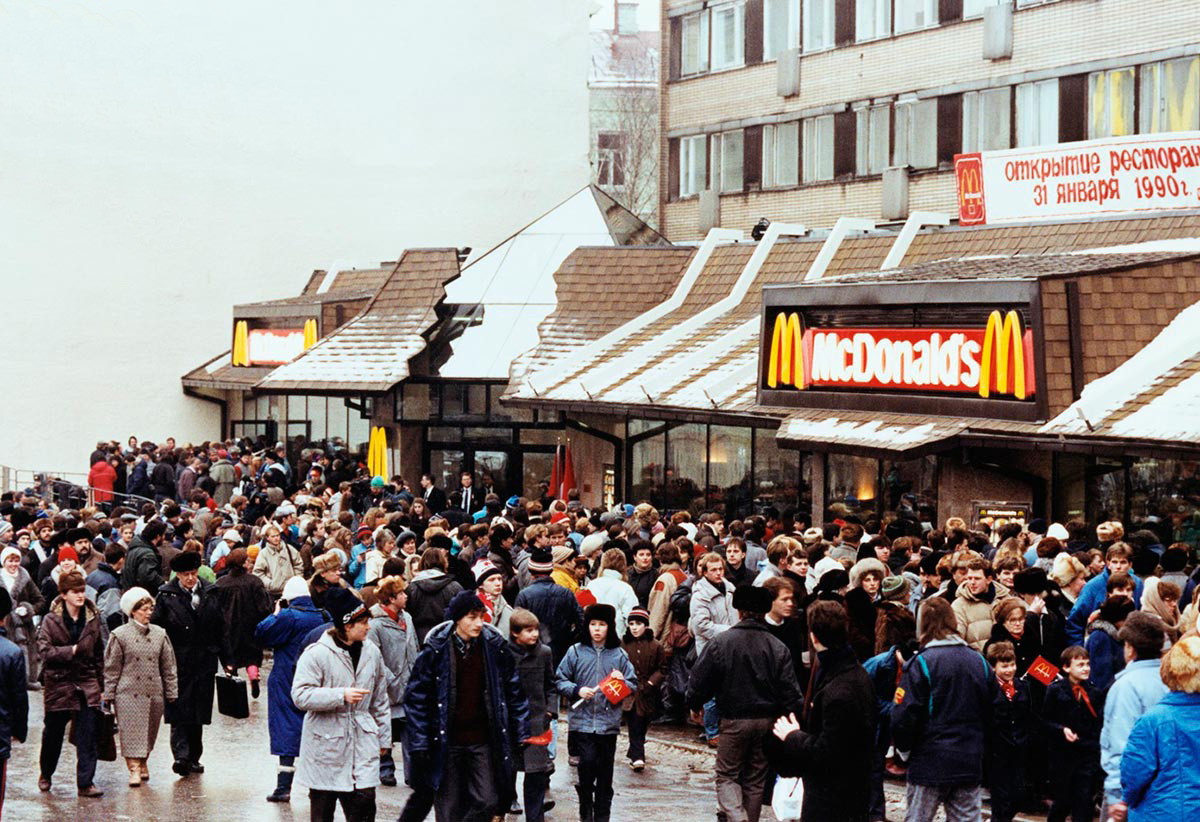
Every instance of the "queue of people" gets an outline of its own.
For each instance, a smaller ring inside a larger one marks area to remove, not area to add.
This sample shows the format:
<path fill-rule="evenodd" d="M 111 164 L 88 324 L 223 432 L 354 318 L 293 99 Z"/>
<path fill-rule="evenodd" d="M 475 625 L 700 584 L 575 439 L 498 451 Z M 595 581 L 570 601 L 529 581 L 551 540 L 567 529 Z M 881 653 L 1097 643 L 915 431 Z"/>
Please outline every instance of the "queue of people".
<path fill-rule="evenodd" d="M 45 704 L 38 787 L 50 792 L 68 725 L 77 750 L 76 792 L 96 798 L 98 749 L 114 714 L 130 789 L 152 779 L 145 764 L 165 719 L 176 776 L 204 774 L 204 728 L 212 722 L 216 676 L 244 672 L 256 699 L 265 662 L 268 726 L 278 782 L 267 801 L 289 803 L 296 782 L 308 789 L 313 820 L 375 818 L 376 792 L 404 781 L 413 789 L 400 820 L 490 820 L 515 812 L 537 822 L 553 807 L 549 774 L 572 767 L 581 821 L 611 820 L 619 734 L 626 728 L 625 763 L 635 775 L 655 768 L 646 738 L 654 720 L 689 725 L 713 752 L 717 816 L 729 822 L 757 821 L 779 785 L 803 784 L 802 820 L 883 820 L 885 780 L 906 782 L 906 819 L 980 819 L 986 794 L 994 820 L 1011 820 L 1021 809 L 1046 809 L 1050 820 L 1162 819 L 1200 806 L 1200 779 L 1193 765 L 1200 714 L 1200 648 L 1195 548 L 1106 521 L 1081 539 L 1080 523 L 969 524 L 955 517 L 935 529 L 908 519 L 837 520 L 818 528 L 778 510 L 729 521 L 720 512 L 663 514 L 645 503 L 589 511 L 577 497 L 500 500 L 494 493 L 440 494 L 427 474 L 414 494 L 401 480 L 365 476 L 352 459 L 310 455 L 293 470 L 283 450 L 256 456 L 243 442 L 165 449 L 140 447 L 131 455 L 164 493 L 132 507 L 118 497 L 75 509 L 23 494 L 4 495 L 0 605 L 8 637 L 0 645 L 0 758 L 26 737 L 28 693 L 40 690 Z M 174 500 L 159 465 L 190 470 L 186 501 Z"/>

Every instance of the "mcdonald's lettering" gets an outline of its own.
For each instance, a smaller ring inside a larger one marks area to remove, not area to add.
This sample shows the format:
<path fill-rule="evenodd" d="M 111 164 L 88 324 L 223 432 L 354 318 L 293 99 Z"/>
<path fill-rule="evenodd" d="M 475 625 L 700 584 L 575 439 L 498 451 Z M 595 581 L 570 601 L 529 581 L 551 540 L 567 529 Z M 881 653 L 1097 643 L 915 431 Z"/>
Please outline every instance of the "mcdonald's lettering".
<path fill-rule="evenodd" d="M 246 342 L 244 365 L 276 365 L 288 363 L 306 349 L 306 332 L 302 329 L 250 329 Z"/>
<path fill-rule="evenodd" d="M 1023 329 L 1019 311 L 992 311 L 984 327 L 920 329 L 894 328 L 839 328 L 803 330 L 799 314 L 784 312 L 775 317 L 770 340 L 765 378 L 766 388 L 831 388 L 976 394 L 983 398 L 1001 397 L 1028 400 L 1035 394 L 1032 332 Z"/>

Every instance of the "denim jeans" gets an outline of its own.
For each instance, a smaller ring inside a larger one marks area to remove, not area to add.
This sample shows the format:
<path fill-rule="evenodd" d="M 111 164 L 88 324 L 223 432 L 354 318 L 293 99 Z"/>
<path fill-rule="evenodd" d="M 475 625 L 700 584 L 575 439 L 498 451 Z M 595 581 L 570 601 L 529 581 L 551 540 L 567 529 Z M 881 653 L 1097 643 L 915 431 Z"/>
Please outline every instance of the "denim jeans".
<path fill-rule="evenodd" d="M 41 775 L 49 778 L 53 776 L 59 760 L 68 724 L 74 719 L 74 734 L 76 749 L 76 779 L 78 788 L 87 788 L 93 784 L 97 761 L 96 730 L 99 717 L 99 709 L 87 706 L 86 699 L 82 694 L 78 694 L 79 708 L 75 711 L 54 711 L 46 712 L 40 752 Z"/>
<path fill-rule="evenodd" d="M 703 720 L 704 730 L 706 738 L 711 740 L 719 734 L 719 724 L 720 718 L 717 709 L 715 698 L 705 703 L 703 707 Z"/>

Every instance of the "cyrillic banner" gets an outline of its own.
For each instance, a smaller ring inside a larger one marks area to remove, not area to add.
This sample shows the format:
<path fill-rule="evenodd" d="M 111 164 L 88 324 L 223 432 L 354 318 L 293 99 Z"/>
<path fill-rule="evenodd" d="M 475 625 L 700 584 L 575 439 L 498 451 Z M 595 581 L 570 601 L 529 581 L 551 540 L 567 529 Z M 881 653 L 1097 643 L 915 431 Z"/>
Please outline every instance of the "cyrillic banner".
<path fill-rule="evenodd" d="M 994 224 L 1200 207 L 1200 132 L 1178 132 L 955 155 L 955 165 L 961 225 Z"/>

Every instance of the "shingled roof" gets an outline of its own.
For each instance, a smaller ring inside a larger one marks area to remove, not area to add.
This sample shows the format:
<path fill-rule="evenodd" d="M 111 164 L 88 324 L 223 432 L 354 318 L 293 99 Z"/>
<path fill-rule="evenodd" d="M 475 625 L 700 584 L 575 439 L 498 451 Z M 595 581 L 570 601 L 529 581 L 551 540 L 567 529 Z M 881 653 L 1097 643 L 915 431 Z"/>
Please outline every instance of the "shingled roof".
<path fill-rule="evenodd" d="M 387 391 L 408 376 L 408 360 L 425 348 L 425 333 L 436 319 L 436 308 L 445 296 L 445 285 L 459 275 L 457 252 L 452 248 L 440 249 L 418 249 L 406 251 L 387 277 L 386 281 L 362 313 L 289 363 L 273 370 L 256 385 L 260 391 L 338 391 L 376 393 Z"/>

